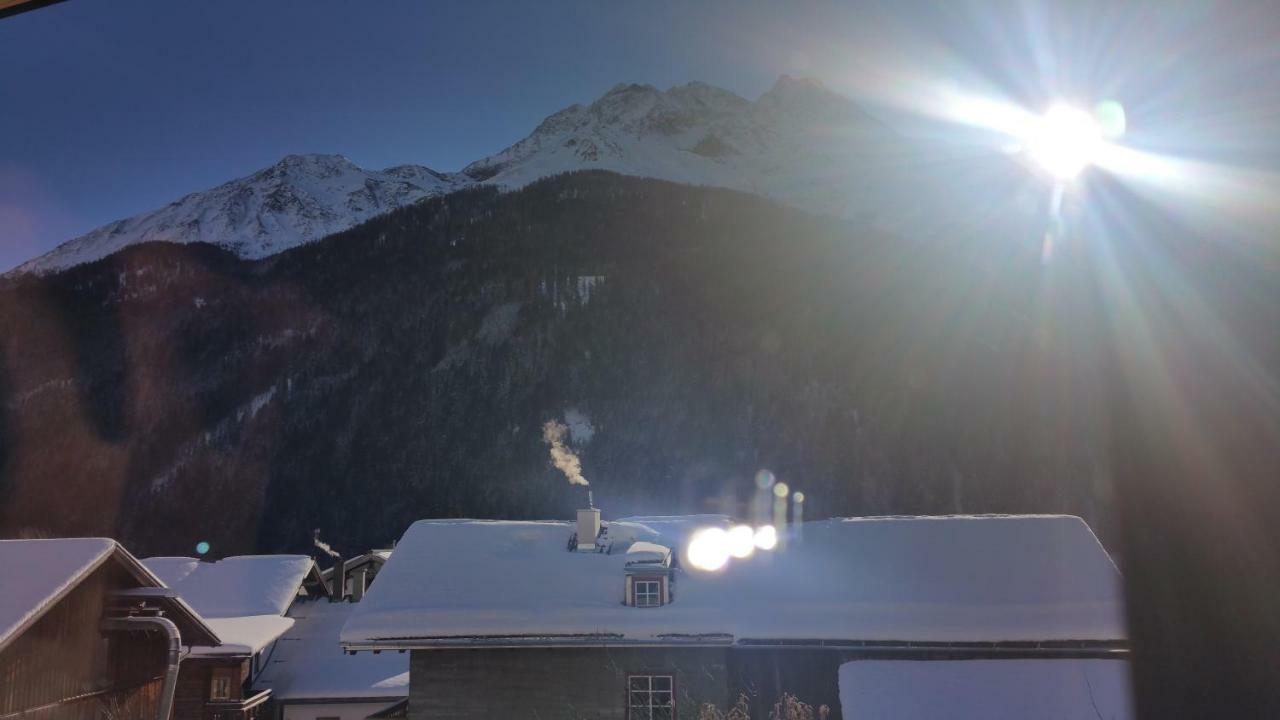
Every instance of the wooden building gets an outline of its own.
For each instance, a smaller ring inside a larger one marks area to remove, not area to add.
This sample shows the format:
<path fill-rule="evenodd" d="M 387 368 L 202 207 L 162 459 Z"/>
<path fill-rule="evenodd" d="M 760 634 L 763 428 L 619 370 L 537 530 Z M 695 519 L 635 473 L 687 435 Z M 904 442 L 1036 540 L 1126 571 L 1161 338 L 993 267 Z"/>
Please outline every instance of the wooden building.
<path fill-rule="evenodd" d="M 216 646 L 221 642 L 212 629 L 120 545 L 107 538 L 0 540 L 0 719 L 9 720 L 168 720 L 184 645 Z"/>
<path fill-rule="evenodd" d="M 194 646 L 182 662 L 174 703 L 173 720 L 255 720 L 270 715 L 271 690 L 254 688 L 254 682 L 270 661 L 277 641 L 295 622 L 285 615 L 296 599 L 305 595 L 304 584 L 318 581 L 318 571 L 311 557 L 295 555 L 232 556 L 212 563 L 186 557 L 147 558 L 142 562 L 200 614 L 222 640 L 217 646 Z"/>
<path fill-rule="evenodd" d="M 1086 524 L 1073 516 L 866 518 L 810 522 L 779 545 L 707 547 L 691 554 L 695 538 L 730 541 L 728 518 L 633 518 L 585 528 L 577 522 L 420 521 L 407 530 L 365 601 L 354 609 L 340 636 L 350 653 L 410 651 L 408 720 L 510 717 L 556 717 L 601 720 L 694 720 L 710 704 L 724 713 L 743 697 L 750 718 L 767 718 L 785 694 L 813 707 L 815 718 L 1084 717 L 1132 718 L 1122 586 L 1118 570 Z"/>

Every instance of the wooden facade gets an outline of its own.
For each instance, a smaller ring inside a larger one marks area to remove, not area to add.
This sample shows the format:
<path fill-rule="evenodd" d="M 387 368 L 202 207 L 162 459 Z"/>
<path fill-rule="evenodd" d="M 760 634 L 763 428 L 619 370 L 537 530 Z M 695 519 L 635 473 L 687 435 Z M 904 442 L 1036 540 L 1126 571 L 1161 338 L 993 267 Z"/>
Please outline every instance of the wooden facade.
<path fill-rule="evenodd" d="M 254 720 L 269 716 L 268 709 L 269 691 L 253 693 L 246 691 L 252 664 L 249 658 L 242 656 L 198 657 L 184 660 L 181 667 L 172 715 L 173 720 Z M 227 698 L 214 698 L 213 693 L 216 678 L 226 678 Z"/>
<path fill-rule="evenodd" d="M 0 652 L 0 720 L 96 720 L 107 715 L 115 720 L 152 720 L 156 719 L 161 686 L 167 665 L 167 640 L 154 632 L 103 632 L 100 625 L 111 591 L 137 586 L 135 581 L 121 565 L 109 562 L 99 566 Z"/>
<path fill-rule="evenodd" d="M 713 704 L 724 713 L 745 695 L 752 718 L 767 718 L 785 692 L 814 707 L 827 706 L 827 720 L 842 720 L 838 677 L 841 664 L 864 659 L 895 659 L 909 661 L 1033 658 L 1049 663 L 1061 658 L 1128 659 L 1127 649 L 1120 643 L 1068 644 L 1047 647 L 1036 643 L 987 644 L 932 646 L 890 643 L 862 645 L 772 644 L 711 647 L 634 647 L 475 648 L 412 650 L 407 716 L 412 720 L 462 720 L 488 718 L 525 717 L 604 720 L 636 720 L 629 711 L 629 680 L 636 676 L 671 676 L 675 702 L 670 718 L 697 719 L 703 704 Z"/>
<path fill-rule="evenodd" d="M 500 648 L 412 650 L 408 715 L 411 720 L 517 718 L 577 718 L 597 720 L 628 720 L 628 681 L 635 676 L 672 676 L 674 680 L 673 719 L 697 720 L 702 703 L 722 704 L 730 696 L 728 647 L 567 647 L 563 648 Z"/>

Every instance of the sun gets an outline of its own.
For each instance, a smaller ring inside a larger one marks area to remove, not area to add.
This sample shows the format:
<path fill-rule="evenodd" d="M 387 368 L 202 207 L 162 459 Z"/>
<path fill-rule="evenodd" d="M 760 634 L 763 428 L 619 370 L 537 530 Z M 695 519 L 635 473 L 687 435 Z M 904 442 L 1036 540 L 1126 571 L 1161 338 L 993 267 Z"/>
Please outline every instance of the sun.
<path fill-rule="evenodd" d="M 1074 179 L 1087 167 L 1095 161 L 1104 144 L 1104 130 L 1091 113 L 1069 105 L 1060 103 L 1052 106 L 1041 116 L 1027 125 L 1021 137 L 1022 145 L 1028 156 L 1039 166 L 1057 180 L 1065 182 Z"/>

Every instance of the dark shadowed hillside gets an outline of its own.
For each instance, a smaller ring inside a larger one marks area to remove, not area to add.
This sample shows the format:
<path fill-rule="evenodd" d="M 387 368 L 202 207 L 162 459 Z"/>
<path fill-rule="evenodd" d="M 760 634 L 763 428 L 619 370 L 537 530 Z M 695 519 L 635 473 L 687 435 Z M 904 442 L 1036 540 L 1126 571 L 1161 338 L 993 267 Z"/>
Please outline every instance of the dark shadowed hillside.
<path fill-rule="evenodd" d="M 607 514 L 740 509 L 756 471 L 766 467 L 809 496 L 809 515 L 945 512 L 1063 511 L 1083 514 L 1105 531 L 1108 505 L 1103 389 L 1092 344 L 1098 333 L 1088 262 L 1067 250 L 1043 267 L 1037 240 L 967 236 L 905 240 L 795 211 L 750 195 L 590 172 L 552 178 L 515 193 L 470 190 L 400 210 L 339 235 L 258 262 L 243 261 L 210 246 L 142 245 L 57 275 L 12 281 L 0 294 L 0 533 L 115 534 L 141 554 L 186 552 L 203 538 L 219 553 L 303 548 L 313 527 L 350 550 L 391 542 L 414 519 L 431 516 L 564 517 L 583 498 L 548 464 L 539 425 L 551 417 L 568 420 L 597 500 Z"/>

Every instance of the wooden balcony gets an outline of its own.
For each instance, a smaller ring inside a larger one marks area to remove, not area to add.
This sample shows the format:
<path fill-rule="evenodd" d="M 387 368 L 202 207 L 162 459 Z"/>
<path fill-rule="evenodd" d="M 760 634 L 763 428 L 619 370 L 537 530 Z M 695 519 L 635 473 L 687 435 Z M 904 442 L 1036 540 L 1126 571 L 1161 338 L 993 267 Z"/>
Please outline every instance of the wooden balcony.
<path fill-rule="evenodd" d="M 271 691 L 267 689 L 241 700 L 221 701 L 208 701 L 205 705 L 203 720 L 260 720 L 259 714 L 265 712 L 266 704 L 271 695 Z M 264 715 L 262 720 L 266 720 Z"/>

